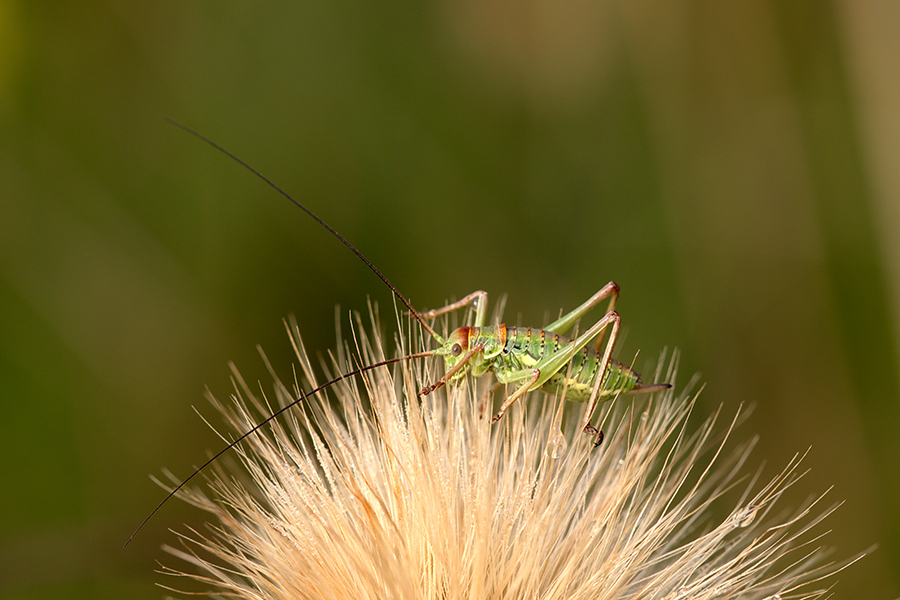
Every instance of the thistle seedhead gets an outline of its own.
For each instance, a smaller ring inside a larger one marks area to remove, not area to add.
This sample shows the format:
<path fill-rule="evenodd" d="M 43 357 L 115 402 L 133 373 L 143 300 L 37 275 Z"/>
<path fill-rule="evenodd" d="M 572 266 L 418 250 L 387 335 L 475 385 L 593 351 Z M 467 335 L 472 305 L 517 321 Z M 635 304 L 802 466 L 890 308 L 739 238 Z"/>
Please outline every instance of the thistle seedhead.
<path fill-rule="evenodd" d="M 243 442 L 237 451 L 246 474 L 227 473 L 222 462 L 211 477 L 211 493 L 188 487 L 178 495 L 212 514 L 211 531 L 182 533 L 183 549 L 166 549 L 189 564 L 163 572 L 200 581 L 210 596 L 278 600 L 313 598 L 479 599 L 484 598 L 598 599 L 819 598 L 827 594 L 820 581 L 850 563 L 827 563 L 815 526 L 835 508 L 819 508 L 821 495 L 791 513 L 776 504 L 781 493 L 799 479 L 798 456 L 766 484 L 758 472 L 742 475 L 753 441 L 727 451 L 725 442 L 733 426 L 719 426 L 716 414 L 694 431 L 686 423 L 694 402 L 687 392 L 618 398 L 603 416 L 607 439 L 599 450 L 577 429 L 578 417 L 561 418 L 563 401 L 538 393 L 524 397 L 499 424 L 492 426 L 479 406 L 490 383 L 442 389 L 427 398 L 417 399 L 416 390 L 439 377 L 440 357 L 371 371 L 365 377 L 340 382 L 325 393 L 307 399 L 285 419 Z M 257 419 L 250 411 L 269 412 L 268 400 L 252 391 L 235 371 L 236 394 L 230 407 L 216 403 L 237 434 L 247 430 Z M 376 336 L 371 343 L 361 327 L 357 330 L 359 359 L 364 365 L 383 357 L 382 343 Z M 288 328 L 299 358 L 304 385 L 315 385 L 315 377 L 294 324 Z M 300 394 L 298 383 L 290 390 L 276 378 L 275 399 L 282 405 Z M 344 348 L 334 358 L 333 369 L 349 371 Z M 675 381 L 674 361 L 656 380 Z"/>

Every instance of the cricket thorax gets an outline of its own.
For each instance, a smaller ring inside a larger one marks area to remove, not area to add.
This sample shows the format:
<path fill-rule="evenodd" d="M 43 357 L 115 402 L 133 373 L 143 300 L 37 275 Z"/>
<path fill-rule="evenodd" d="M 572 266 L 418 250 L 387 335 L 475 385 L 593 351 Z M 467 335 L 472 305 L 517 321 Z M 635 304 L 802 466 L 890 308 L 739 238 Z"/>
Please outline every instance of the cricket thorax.
<path fill-rule="evenodd" d="M 461 327 L 453 331 L 444 344 L 441 353 L 445 358 L 447 368 L 452 369 L 462 360 L 467 360 L 451 379 L 451 383 L 460 383 L 463 377 L 470 372 L 473 376 L 478 377 L 495 368 L 495 358 L 502 353 L 506 338 L 506 327 L 502 325 L 492 327 Z"/>

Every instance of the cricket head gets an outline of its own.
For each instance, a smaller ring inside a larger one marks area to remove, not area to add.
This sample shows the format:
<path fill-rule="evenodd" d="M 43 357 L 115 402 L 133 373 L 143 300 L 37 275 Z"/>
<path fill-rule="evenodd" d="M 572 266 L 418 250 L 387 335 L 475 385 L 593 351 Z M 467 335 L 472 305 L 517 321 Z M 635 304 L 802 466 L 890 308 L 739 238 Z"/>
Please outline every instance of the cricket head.
<path fill-rule="evenodd" d="M 470 372 L 473 364 L 479 362 L 476 356 L 478 348 L 470 349 L 470 339 L 476 336 L 471 335 L 475 328 L 463 326 L 453 331 L 446 340 L 435 334 L 434 337 L 440 346 L 428 353 L 433 356 L 441 356 L 445 359 L 446 373 L 440 380 L 422 389 L 417 395 L 425 396 L 447 383 L 458 385 L 464 382 L 466 374 Z"/>
<path fill-rule="evenodd" d="M 455 329 L 434 353 L 443 357 L 445 361 L 449 382 L 455 385 L 462 381 L 470 369 L 470 339 L 473 328 L 466 326 Z"/>

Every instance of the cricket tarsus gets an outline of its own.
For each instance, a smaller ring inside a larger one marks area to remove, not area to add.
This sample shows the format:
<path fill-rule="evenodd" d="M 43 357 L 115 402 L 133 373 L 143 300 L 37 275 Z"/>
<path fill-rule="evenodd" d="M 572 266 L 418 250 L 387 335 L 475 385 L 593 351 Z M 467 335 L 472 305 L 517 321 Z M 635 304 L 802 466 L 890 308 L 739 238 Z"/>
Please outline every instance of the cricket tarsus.
<path fill-rule="evenodd" d="M 405 356 L 389 359 L 361 367 L 339 376 L 305 394 L 301 392 L 300 396 L 245 432 L 222 449 L 198 468 L 168 493 L 165 497 L 144 520 L 131 535 L 123 546 L 127 547 L 134 538 L 158 511 L 196 476 L 221 456 L 279 416 L 305 399 L 342 380 L 350 378 L 373 369 L 402 361 L 432 356 L 433 352 L 423 352 Z"/>
<path fill-rule="evenodd" d="M 604 432 L 601 430 L 599 430 L 591 425 L 586 425 L 583 430 L 586 434 L 597 437 L 593 445 L 595 448 L 599 447 L 602 443 L 604 439 Z"/>

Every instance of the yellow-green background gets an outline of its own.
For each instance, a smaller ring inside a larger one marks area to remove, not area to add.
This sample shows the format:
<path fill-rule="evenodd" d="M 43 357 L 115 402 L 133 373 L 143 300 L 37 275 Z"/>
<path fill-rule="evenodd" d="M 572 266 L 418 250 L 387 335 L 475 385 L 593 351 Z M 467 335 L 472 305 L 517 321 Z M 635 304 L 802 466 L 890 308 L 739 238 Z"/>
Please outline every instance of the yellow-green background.
<path fill-rule="evenodd" d="M 810 445 L 805 479 L 788 494 L 792 505 L 833 485 L 826 502 L 847 501 L 828 522 L 837 560 L 878 544 L 879 550 L 838 576 L 837 598 L 894 598 L 900 595 L 900 404 L 897 351 L 900 286 L 900 13 L 891 2 L 605 1 L 266 2 L 0 1 L 0 596 L 7 598 L 161 598 L 153 569 L 172 528 L 201 518 L 175 502 L 165 508 L 126 551 L 121 544 L 162 494 L 146 477 L 166 466 L 183 476 L 219 444 L 189 407 L 205 409 L 204 384 L 220 395 L 229 391 L 227 360 L 234 359 L 251 380 L 267 377 L 254 348 L 260 343 L 284 373 L 291 357 L 280 319 L 294 312 L 312 350 L 334 346 L 334 307 L 363 308 L 368 295 L 389 309 L 391 295 L 348 251 L 242 169 L 165 122 L 172 117 L 222 142 L 296 195 L 362 249 L 417 306 L 430 307 L 478 288 L 509 296 L 507 319 L 537 326 L 614 279 L 623 286 L 619 307 L 628 331 L 619 356 L 643 366 L 665 346 L 683 350 L 682 383 L 697 370 L 707 383 L 697 415 L 754 402 L 757 409 L 735 437 L 763 436 L 750 465 L 765 461 L 767 478 Z"/>

